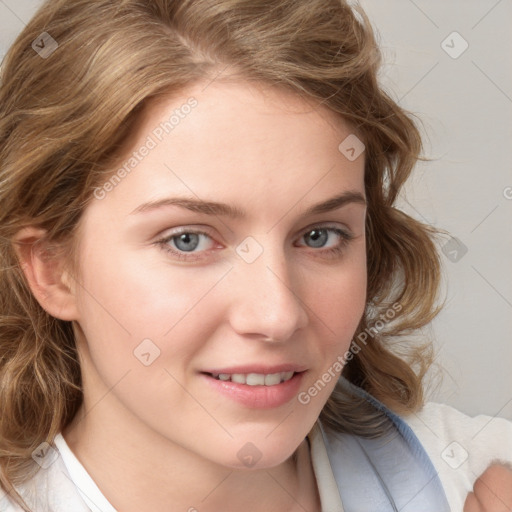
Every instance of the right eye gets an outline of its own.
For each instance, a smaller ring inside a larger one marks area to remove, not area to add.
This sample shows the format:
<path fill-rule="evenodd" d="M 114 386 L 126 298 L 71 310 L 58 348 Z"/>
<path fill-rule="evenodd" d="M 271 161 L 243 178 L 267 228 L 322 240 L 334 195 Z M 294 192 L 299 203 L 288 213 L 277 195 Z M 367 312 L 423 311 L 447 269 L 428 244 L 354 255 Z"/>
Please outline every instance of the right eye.
<path fill-rule="evenodd" d="M 172 233 L 161 239 L 155 242 L 166 251 L 179 258 L 184 260 L 193 259 L 197 259 L 197 255 L 190 259 L 190 255 L 194 255 L 206 251 L 208 247 L 207 240 L 213 240 L 208 233 L 189 229 L 182 229 L 182 230 Z M 199 248 L 201 250 L 195 250 Z"/>

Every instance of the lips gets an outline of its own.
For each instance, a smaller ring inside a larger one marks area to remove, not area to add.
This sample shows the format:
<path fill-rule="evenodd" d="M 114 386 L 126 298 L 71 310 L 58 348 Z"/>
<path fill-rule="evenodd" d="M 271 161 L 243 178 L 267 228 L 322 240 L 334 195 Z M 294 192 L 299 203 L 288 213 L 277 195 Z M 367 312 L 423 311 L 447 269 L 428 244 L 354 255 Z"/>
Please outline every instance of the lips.
<path fill-rule="evenodd" d="M 239 383 L 229 380 L 223 381 L 209 373 L 201 373 L 200 375 L 208 386 L 216 392 L 237 403 L 243 406 L 256 409 L 268 409 L 282 406 L 291 401 L 295 398 L 300 389 L 301 383 L 306 372 L 292 372 L 291 378 L 273 385 L 266 385 Z M 246 376 L 242 374 L 244 378 L 250 378 L 251 373 Z"/>
<path fill-rule="evenodd" d="M 251 365 L 225 368 L 214 368 L 200 372 L 208 385 L 219 393 L 247 407 L 265 409 L 278 407 L 291 401 L 298 392 L 305 372 L 307 368 L 299 365 L 286 363 L 272 366 L 255 364 Z"/>

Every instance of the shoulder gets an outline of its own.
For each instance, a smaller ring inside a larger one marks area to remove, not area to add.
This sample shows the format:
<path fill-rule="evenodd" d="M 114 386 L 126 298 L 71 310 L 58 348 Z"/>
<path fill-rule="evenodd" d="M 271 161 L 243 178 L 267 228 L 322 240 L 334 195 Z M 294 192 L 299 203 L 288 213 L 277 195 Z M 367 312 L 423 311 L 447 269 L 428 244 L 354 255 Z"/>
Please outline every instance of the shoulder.
<path fill-rule="evenodd" d="M 35 512 L 45 511 L 60 512 L 90 512 L 89 508 L 84 503 L 70 477 L 57 446 L 53 446 L 45 452 L 39 465 L 34 462 L 34 474 L 24 482 L 15 487 L 31 510 Z M 2 497 L 0 490 L 0 512 L 23 512 L 23 509 L 6 496 Z"/>
<path fill-rule="evenodd" d="M 500 417 L 484 415 L 469 416 L 453 407 L 441 403 L 427 402 L 419 412 L 400 416 L 410 427 L 425 449 L 439 475 L 450 501 L 460 503 L 459 509 L 462 509 L 465 497 L 472 488 L 475 481 L 493 461 L 512 462 L 512 422 Z"/>
<path fill-rule="evenodd" d="M 15 505 L 12 501 L 8 499 L 7 494 L 1 488 L 0 491 L 0 510 L 3 512 L 23 512 L 23 511 L 19 506 Z"/>
<path fill-rule="evenodd" d="M 439 446 L 445 443 L 456 443 L 451 448 L 460 452 L 459 462 L 463 463 L 464 451 L 467 455 L 467 460 L 476 463 L 480 460 L 490 458 L 484 454 L 492 455 L 510 462 L 512 458 L 512 422 L 504 418 L 485 415 L 469 416 L 455 408 L 442 403 L 428 402 L 419 412 L 401 417 L 412 429 L 420 440 Z M 445 455 L 448 460 L 451 453 L 450 449 Z M 457 465 L 453 461 L 451 465 Z"/>

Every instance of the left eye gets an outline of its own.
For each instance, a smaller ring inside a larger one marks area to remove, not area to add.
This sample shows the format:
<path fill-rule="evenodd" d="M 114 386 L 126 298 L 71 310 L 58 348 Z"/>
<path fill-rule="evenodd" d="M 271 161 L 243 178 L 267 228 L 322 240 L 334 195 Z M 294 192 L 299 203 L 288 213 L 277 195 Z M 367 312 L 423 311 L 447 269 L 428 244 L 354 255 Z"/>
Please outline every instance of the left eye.
<path fill-rule="evenodd" d="M 340 229 L 336 228 L 329 228 L 326 227 L 322 228 L 315 228 L 309 231 L 302 237 L 308 244 L 308 242 L 312 244 L 308 247 L 317 248 L 323 248 L 327 242 L 330 234 L 334 234 L 340 237 L 344 240 L 346 240 L 349 238 L 348 234 Z M 337 245 L 335 240 L 334 245 Z"/>

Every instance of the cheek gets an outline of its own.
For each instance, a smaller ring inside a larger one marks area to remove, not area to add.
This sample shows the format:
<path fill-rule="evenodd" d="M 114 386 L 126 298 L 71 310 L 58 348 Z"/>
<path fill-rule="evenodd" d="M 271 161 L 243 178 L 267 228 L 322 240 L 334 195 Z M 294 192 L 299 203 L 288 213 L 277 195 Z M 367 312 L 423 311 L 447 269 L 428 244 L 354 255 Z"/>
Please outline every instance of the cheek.
<path fill-rule="evenodd" d="M 317 281 L 316 286 L 309 285 L 313 293 L 311 300 L 312 308 L 323 321 L 328 333 L 326 340 L 330 340 L 329 347 L 333 349 L 344 349 L 349 345 L 365 309 L 366 303 L 367 277 L 366 257 L 362 246 L 352 257 L 343 264 L 331 270 L 321 277 L 321 281 Z"/>
<path fill-rule="evenodd" d="M 132 368 L 140 364 L 134 352 L 147 346 L 153 354 L 158 354 L 155 366 L 172 361 L 183 361 L 191 357 L 200 348 L 201 340 L 206 339 L 216 315 L 216 306 L 220 302 L 212 303 L 208 296 L 227 270 L 223 267 L 204 269 L 180 266 L 162 265 L 162 261 L 141 258 L 136 251 L 120 254 L 112 246 L 110 251 L 88 251 L 89 257 L 83 259 L 83 268 L 78 304 L 80 315 L 80 324 L 87 340 L 91 355 L 98 367 L 102 365 L 102 360 L 110 359 L 114 364 L 104 370 L 112 374 L 112 368 Z M 204 304 L 210 308 L 207 312 Z"/>
<path fill-rule="evenodd" d="M 309 299 L 314 306 L 309 316 L 314 325 L 314 334 L 310 348 L 311 352 L 315 354 L 314 359 L 316 363 L 297 397 L 297 402 L 303 416 L 313 420 L 319 416 L 324 406 L 335 387 L 344 366 L 347 362 L 347 356 L 356 330 L 366 306 L 366 290 L 367 284 L 366 259 L 362 257 L 351 260 L 351 264 L 341 265 L 317 279 L 316 288 L 309 284 L 308 288 L 312 291 Z"/>
<path fill-rule="evenodd" d="M 335 387 L 344 366 L 348 360 L 349 350 L 357 328 L 365 309 L 366 303 L 367 274 L 365 256 L 352 260 L 350 265 L 341 265 L 331 273 L 323 276 L 317 283 L 316 288 L 310 287 L 314 292 L 310 299 L 315 306 L 310 318 L 315 319 L 316 331 L 313 341 L 314 345 L 311 349 L 317 362 L 297 398 L 300 409 L 312 417 L 318 416 Z"/>

